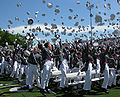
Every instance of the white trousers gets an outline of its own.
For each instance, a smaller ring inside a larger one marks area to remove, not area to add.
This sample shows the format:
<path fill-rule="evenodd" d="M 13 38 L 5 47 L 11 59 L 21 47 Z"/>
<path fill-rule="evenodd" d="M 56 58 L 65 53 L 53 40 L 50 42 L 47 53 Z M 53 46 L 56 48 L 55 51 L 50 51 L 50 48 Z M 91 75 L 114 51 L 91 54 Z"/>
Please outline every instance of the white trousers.
<path fill-rule="evenodd" d="M 13 70 L 10 76 L 11 77 L 13 78 L 16 74 L 16 78 L 19 78 L 19 75 L 20 71 L 19 73 L 20 67 L 20 63 L 19 63 L 16 61 L 15 61 L 13 66 Z"/>
<path fill-rule="evenodd" d="M 119 75 L 120 77 L 120 69 L 117 71 Z M 117 84 L 120 84 L 120 80 L 119 78 Z"/>
<path fill-rule="evenodd" d="M 28 77 L 29 83 L 28 81 L 29 87 L 29 89 L 32 89 L 32 87 L 35 79 L 37 82 L 37 87 L 41 88 L 40 87 L 40 80 L 39 73 L 37 65 L 29 65 L 28 73 Z"/>
<path fill-rule="evenodd" d="M 62 72 L 60 85 L 61 88 L 68 87 L 68 80 L 66 79 L 66 75 L 69 71 L 69 67 L 66 59 L 64 59 L 61 65 L 61 74 Z"/>
<path fill-rule="evenodd" d="M 4 72 L 5 66 L 5 62 L 1 63 L 1 70 L 0 74 L 1 76 Z"/>
<path fill-rule="evenodd" d="M 109 86 L 116 85 L 116 73 L 114 68 L 110 68 L 110 71 L 109 82 L 108 84 Z"/>
<path fill-rule="evenodd" d="M 7 75 L 10 71 L 10 67 L 9 69 L 10 65 L 10 63 L 9 65 L 7 61 L 4 61 L 1 65 L 1 70 L 0 74 L 1 76 L 3 72 L 4 74 L 4 70 L 7 72 L 5 72 Z"/>
<path fill-rule="evenodd" d="M 26 76 L 27 69 L 27 65 L 21 65 L 20 68 L 19 81 L 21 80 L 22 76 L 24 73 L 24 71 Z"/>
<path fill-rule="evenodd" d="M 102 88 L 108 89 L 107 88 L 109 80 L 109 68 L 108 63 L 105 63 L 105 67 L 104 76 L 104 80 L 102 86 Z"/>
<path fill-rule="evenodd" d="M 83 87 L 83 90 L 91 90 L 91 84 L 92 72 L 91 74 L 92 70 L 92 63 L 89 63 L 88 66 L 88 70 L 86 72 L 85 83 Z"/>
<path fill-rule="evenodd" d="M 41 79 L 41 88 L 44 89 L 46 88 L 44 87 L 48 87 L 50 76 L 51 72 L 50 74 L 51 69 L 53 66 L 53 61 L 47 60 L 44 65 L 43 69 L 43 73 Z"/>
<path fill-rule="evenodd" d="M 29 85 L 29 71 L 30 65 L 27 65 L 26 70 L 26 85 Z"/>

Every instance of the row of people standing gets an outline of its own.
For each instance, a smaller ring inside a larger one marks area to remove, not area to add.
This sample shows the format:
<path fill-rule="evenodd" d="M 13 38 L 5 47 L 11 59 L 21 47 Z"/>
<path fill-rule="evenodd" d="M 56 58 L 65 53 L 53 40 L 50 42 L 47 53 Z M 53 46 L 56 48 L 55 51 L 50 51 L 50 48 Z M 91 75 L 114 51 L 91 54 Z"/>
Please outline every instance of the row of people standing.
<path fill-rule="evenodd" d="M 53 51 L 53 46 L 48 42 L 44 44 L 44 47 L 41 43 L 39 39 L 38 44 L 38 46 L 35 46 L 31 51 L 29 56 L 28 57 L 24 55 L 23 51 L 22 51 L 19 49 L 15 49 L 15 51 L 13 51 L 13 53 L 10 51 L 6 51 L 6 55 L 4 55 L 1 51 L 1 72 L 0 74 L 4 73 L 4 68 L 6 72 L 6 74 L 10 73 L 10 77 L 12 77 L 13 78 L 16 73 L 16 76 L 19 80 L 20 82 L 23 72 L 24 71 L 25 71 L 26 77 L 26 84 L 29 88 L 31 91 L 35 79 L 37 82 L 37 87 L 40 88 L 40 89 L 44 96 L 45 94 L 45 89 L 46 91 L 49 89 L 48 87 L 50 76 L 50 72 L 53 66 L 59 67 L 57 68 L 62 70 L 62 80 L 60 84 L 61 89 L 66 87 L 66 81 L 67 83 L 65 76 L 68 71 L 69 71 L 69 67 L 71 69 L 75 67 L 78 67 L 79 69 L 79 66 L 85 64 L 85 68 L 82 70 L 86 71 L 86 75 L 85 82 L 83 89 L 85 92 L 91 90 L 91 70 L 92 72 L 93 68 L 99 70 L 100 68 L 101 73 L 104 73 L 104 80 L 102 86 L 101 86 L 103 90 L 107 93 L 108 92 L 107 90 L 108 84 L 111 88 L 112 84 L 116 85 L 116 76 L 115 72 L 116 68 L 119 69 L 119 51 L 118 47 L 117 50 L 108 46 L 100 47 L 94 48 L 96 47 L 89 47 L 89 45 L 88 44 L 81 46 L 77 45 L 77 46 L 72 45 L 74 44 L 65 47 L 61 50 L 60 46 L 56 47 Z M 40 50 L 39 54 L 38 51 L 38 50 Z M 52 61 L 56 60 L 55 61 L 55 62 Z M 41 70 L 38 69 L 42 68 L 41 69 Z M 111 76 L 113 77 L 108 77 Z M 20 69 L 20 73 L 19 71 Z"/>

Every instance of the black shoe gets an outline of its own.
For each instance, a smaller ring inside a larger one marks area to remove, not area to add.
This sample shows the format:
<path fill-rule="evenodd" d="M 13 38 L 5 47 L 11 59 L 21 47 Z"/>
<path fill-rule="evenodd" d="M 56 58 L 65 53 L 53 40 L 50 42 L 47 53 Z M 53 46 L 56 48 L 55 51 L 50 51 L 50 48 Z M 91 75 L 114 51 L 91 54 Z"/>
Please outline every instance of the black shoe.
<path fill-rule="evenodd" d="M 90 91 L 88 90 L 83 90 L 83 92 L 85 95 L 89 95 L 90 93 Z"/>
<path fill-rule="evenodd" d="M 45 89 L 48 94 L 50 89 L 48 87 L 47 86 Z"/>
<path fill-rule="evenodd" d="M 47 91 L 47 93 L 53 94 L 57 94 L 55 92 L 51 90 L 50 90 L 47 86 L 45 90 Z"/>
<path fill-rule="evenodd" d="M 29 92 L 32 92 L 33 89 L 29 89 Z"/>
<path fill-rule="evenodd" d="M 107 90 L 104 92 L 107 94 L 109 94 L 109 91 Z"/>
<path fill-rule="evenodd" d="M 116 85 L 112 85 L 112 88 L 116 87 Z"/>
<path fill-rule="evenodd" d="M 79 91 L 78 94 L 82 95 L 86 95 L 90 94 L 90 91 L 88 90 L 81 90 L 83 91 Z"/>
<path fill-rule="evenodd" d="M 103 88 L 100 89 L 107 94 L 109 94 L 109 91 L 107 89 Z"/>
<path fill-rule="evenodd" d="M 113 88 L 111 86 L 107 86 L 108 90 L 109 89 Z"/>
<path fill-rule="evenodd" d="M 66 88 L 60 88 L 58 89 L 60 93 L 67 93 L 68 92 Z"/>
<path fill-rule="evenodd" d="M 46 97 L 46 93 L 44 89 L 40 89 L 41 94 Z"/>
<path fill-rule="evenodd" d="M 120 84 L 115 85 L 119 87 L 120 87 Z"/>

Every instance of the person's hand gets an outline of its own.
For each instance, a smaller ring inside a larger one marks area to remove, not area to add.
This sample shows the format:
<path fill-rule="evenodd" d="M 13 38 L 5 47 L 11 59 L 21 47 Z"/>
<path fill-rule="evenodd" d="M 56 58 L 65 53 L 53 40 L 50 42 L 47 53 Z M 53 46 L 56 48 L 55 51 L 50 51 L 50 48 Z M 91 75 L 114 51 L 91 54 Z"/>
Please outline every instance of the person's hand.
<path fill-rule="evenodd" d="M 36 37 L 34 38 L 40 43 L 41 43 L 40 40 L 40 38 Z"/>

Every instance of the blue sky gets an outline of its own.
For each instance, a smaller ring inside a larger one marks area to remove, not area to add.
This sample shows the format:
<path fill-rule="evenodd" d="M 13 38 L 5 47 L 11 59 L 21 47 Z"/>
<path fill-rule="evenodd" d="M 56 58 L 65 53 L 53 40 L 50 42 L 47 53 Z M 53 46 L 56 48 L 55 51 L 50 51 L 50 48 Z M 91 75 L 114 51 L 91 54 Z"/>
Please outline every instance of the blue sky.
<path fill-rule="evenodd" d="M 73 25 L 78 21 L 80 26 L 84 26 L 86 28 L 90 23 L 89 11 L 86 7 L 86 2 L 88 1 L 91 3 L 89 4 L 94 4 L 94 8 L 92 10 L 93 15 L 92 19 L 92 23 L 95 28 L 93 29 L 93 33 L 97 31 L 95 30 L 98 30 L 98 32 L 96 35 L 100 37 L 99 35 L 103 32 L 105 28 L 107 31 L 104 33 L 109 34 L 106 32 L 108 31 L 111 33 L 114 31 L 113 26 L 107 27 L 109 24 L 110 23 L 119 23 L 119 25 L 115 25 L 115 30 L 120 25 L 119 21 L 116 20 L 119 19 L 120 19 L 120 14 L 118 15 L 116 15 L 116 13 L 120 11 L 120 6 L 117 2 L 117 0 L 75 0 L 44 0 L 45 1 L 47 2 L 43 3 L 43 0 L 5 0 L 0 0 L 1 4 L 0 9 L 1 14 L 0 17 L 0 26 L 2 29 L 6 29 L 10 32 L 14 31 L 14 33 L 19 33 L 23 34 L 22 31 L 29 32 L 29 30 L 28 30 L 30 27 L 27 29 L 24 29 L 24 26 L 28 26 L 27 22 L 27 18 L 31 18 L 35 21 L 34 22 L 32 26 L 31 24 L 31 28 L 35 28 L 35 27 L 40 26 L 45 33 L 50 33 L 50 32 L 45 30 L 45 26 L 42 24 L 47 23 L 49 28 L 51 23 L 52 25 L 52 23 L 57 25 L 59 30 L 61 30 L 58 32 L 62 32 L 64 30 L 60 27 L 71 27 L 76 30 L 75 31 L 73 34 L 78 30 L 78 27 Z M 103 26 L 97 26 L 97 24 L 95 22 L 95 18 L 96 14 L 100 15 L 102 18 L 103 23 L 105 23 Z M 36 32 L 41 39 L 46 39 L 50 40 L 53 35 L 46 37 L 40 32 Z M 74 35 L 70 36 L 66 35 L 62 35 L 59 33 L 63 39 L 64 41 L 65 39 L 72 40 L 74 37 Z M 111 14 L 115 14 L 115 19 L 113 21 L 105 22 L 104 21 L 104 19 L 109 19 Z M 88 36 L 88 38 L 90 34 L 88 33 L 90 29 L 83 31 L 77 34 L 79 35 L 75 37 L 79 37 L 82 34 L 84 34 Z M 61 11 L 56 16 L 54 10 L 57 8 Z M 48 8 L 47 5 L 48 3 L 52 3 L 53 5 L 53 7 L 52 8 Z M 37 14 L 37 18 L 35 18 L 35 12 L 38 11 L 40 12 Z M 21 20 L 18 21 L 15 21 L 15 17 L 17 17 Z M 109 2 L 111 8 L 109 11 L 108 8 L 108 4 Z M 75 19 L 73 19 L 73 18 L 76 14 L 77 15 L 79 16 Z M 69 21 L 68 16 L 71 16 L 72 18 L 72 20 L 70 20 Z M 21 2 L 22 6 L 17 7 L 17 4 L 20 4 Z M 14 23 L 12 24 L 11 24 L 7 21 L 10 20 Z M 11 27 L 11 29 L 7 29 L 8 25 L 12 26 Z M 80 1 L 80 4 L 76 4 L 77 1 Z M 30 12 L 30 15 L 27 15 L 26 12 Z M 74 12 L 70 12 L 69 9 L 72 9 L 73 11 Z M 72 31 L 67 31 L 67 34 L 71 32 Z M 81 21 L 82 18 L 84 18 L 84 21 Z M 42 14 L 44 14 L 47 16 L 42 16 Z M 55 5 L 59 5 L 59 7 L 55 7 L 57 6 Z M 104 5 L 106 5 L 106 8 L 104 8 Z M 62 25 L 62 22 L 64 22 L 64 25 Z M 95 7 L 98 6 L 98 8 Z M 106 15 L 103 14 L 106 13 Z M 22 21 L 25 20 L 25 22 Z M 63 18 L 60 17 L 62 16 Z M 54 20 L 55 18 L 55 22 Z M 38 21 L 39 19 L 39 23 Z M 102 13 L 99 13 L 100 12 Z M 55 29 L 54 30 L 55 32 Z"/>

